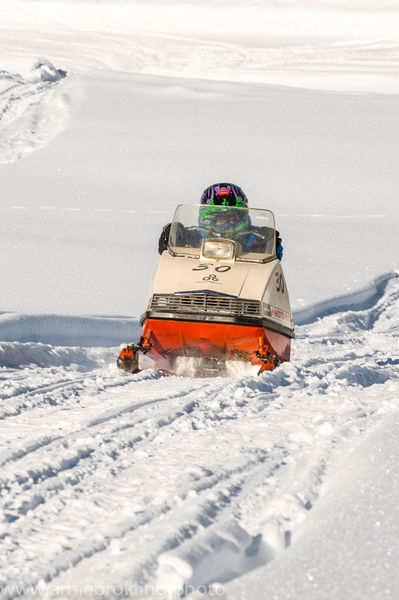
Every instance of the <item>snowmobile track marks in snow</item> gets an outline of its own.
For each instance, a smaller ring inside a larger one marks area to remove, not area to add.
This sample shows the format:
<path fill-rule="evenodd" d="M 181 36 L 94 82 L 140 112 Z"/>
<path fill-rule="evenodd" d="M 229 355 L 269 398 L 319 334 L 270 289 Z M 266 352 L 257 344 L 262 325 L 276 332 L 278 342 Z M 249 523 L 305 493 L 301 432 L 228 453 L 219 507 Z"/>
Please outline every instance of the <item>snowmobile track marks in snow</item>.
<path fill-rule="evenodd" d="M 226 541 L 233 540 L 244 569 L 236 573 L 242 574 L 274 558 L 290 544 L 295 545 L 299 522 L 305 522 L 338 460 L 370 433 L 383 417 L 397 410 L 397 383 L 399 379 L 393 355 L 399 354 L 397 330 L 398 278 L 392 278 L 377 305 L 355 314 L 367 323 L 367 313 L 378 307 L 379 317 L 369 329 L 341 328 L 342 318 L 351 318 L 355 311 L 334 313 L 299 328 L 292 362 L 259 377 L 240 377 L 197 380 L 159 376 L 149 371 L 133 377 L 121 378 L 115 371 L 78 373 L 67 370 L 52 377 L 76 377 L 78 394 L 70 405 L 61 388 L 49 393 L 60 396 L 55 404 L 24 411 L 0 423 L 2 446 L 1 507 L 6 518 L 0 525 L 4 552 L 0 558 L 0 566 L 11 582 L 16 571 L 24 582 L 48 581 L 48 592 L 72 580 L 85 582 L 88 574 L 101 582 L 110 569 L 129 564 L 129 570 L 118 572 L 122 580 L 165 581 L 157 567 L 173 566 L 173 556 L 186 561 L 193 573 L 191 581 L 201 585 L 234 576 L 223 571 L 213 541 L 227 550 Z M 46 369 L 36 368 L 22 371 L 46 395 Z M 32 576 L 32 557 L 37 576 Z M 211 565 L 204 576 L 203 564 Z"/>

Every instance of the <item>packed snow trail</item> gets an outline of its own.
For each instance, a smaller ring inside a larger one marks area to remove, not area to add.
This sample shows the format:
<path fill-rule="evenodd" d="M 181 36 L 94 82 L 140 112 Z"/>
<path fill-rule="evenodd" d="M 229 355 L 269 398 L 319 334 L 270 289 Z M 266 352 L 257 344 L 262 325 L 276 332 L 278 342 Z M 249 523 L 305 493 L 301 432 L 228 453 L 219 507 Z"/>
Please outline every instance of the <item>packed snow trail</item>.
<path fill-rule="evenodd" d="M 0 586 L 4 599 L 17 598 L 22 588 L 28 598 L 37 592 L 42 599 L 64 590 L 66 597 L 90 585 L 98 597 L 111 597 L 121 588 L 134 597 L 154 598 L 156 589 L 172 595 L 214 582 L 225 583 L 269 562 L 295 541 L 297 524 L 304 522 L 321 495 L 333 464 L 373 431 L 382 418 L 398 412 L 399 368 L 399 274 L 390 272 L 361 293 L 330 301 L 297 314 L 299 324 L 291 362 L 259 377 L 185 379 L 147 370 L 135 376 L 120 376 L 114 363 L 118 347 L 71 346 L 73 322 L 82 317 L 53 317 L 54 339 L 64 339 L 65 346 L 49 345 L 50 327 L 45 328 L 47 341 L 41 343 L 33 333 L 22 333 L 29 316 L 0 314 L 0 332 L 9 333 L 13 321 L 22 341 L 0 341 L 1 368 L 0 373 L 0 507 Z M 86 337 L 95 339 L 106 319 L 86 318 Z M 120 319 L 119 329 L 136 327 L 138 323 Z M 15 357 L 29 357 L 18 368 Z"/>
<path fill-rule="evenodd" d="M 26 154 L 45 145 L 68 124 L 70 99 L 67 91 L 59 87 L 59 82 L 67 76 L 66 71 L 57 68 L 49 61 L 43 58 L 35 61 L 31 71 L 25 76 L 0 69 L 0 118 L 2 133 L 0 144 L 0 163 L 10 163 L 21 158 Z"/>

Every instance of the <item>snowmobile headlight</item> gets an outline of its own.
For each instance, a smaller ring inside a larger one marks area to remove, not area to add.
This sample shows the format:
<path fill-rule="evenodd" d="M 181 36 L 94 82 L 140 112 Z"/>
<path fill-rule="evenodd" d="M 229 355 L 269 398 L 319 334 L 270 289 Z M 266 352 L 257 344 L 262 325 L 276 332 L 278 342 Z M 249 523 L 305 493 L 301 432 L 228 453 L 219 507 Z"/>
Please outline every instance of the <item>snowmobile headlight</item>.
<path fill-rule="evenodd" d="M 203 244 L 202 253 L 204 257 L 214 259 L 232 259 L 234 252 L 234 243 L 229 241 L 223 240 L 211 240 L 207 239 L 209 240 L 204 240 Z"/>

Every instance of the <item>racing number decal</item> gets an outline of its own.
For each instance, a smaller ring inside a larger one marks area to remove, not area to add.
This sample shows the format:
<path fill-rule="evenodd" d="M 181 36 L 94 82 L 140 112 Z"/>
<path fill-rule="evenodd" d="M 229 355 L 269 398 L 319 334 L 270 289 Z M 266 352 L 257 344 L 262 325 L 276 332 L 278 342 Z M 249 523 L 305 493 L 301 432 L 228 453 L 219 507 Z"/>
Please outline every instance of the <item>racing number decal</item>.
<path fill-rule="evenodd" d="M 229 271 L 232 267 L 228 265 L 221 265 L 216 267 L 215 266 L 215 271 L 221 273 Z M 200 264 L 198 265 L 191 270 L 195 271 L 199 271 L 208 269 L 208 268 L 214 266 L 212 265 L 208 265 Z"/>
<path fill-rule="evenodd" d="M 220 273 L 223 273 L 228 271 L 232 268 L 230 266 L 226 265 L 220 265 L 215 268 L 215 272 L 216 271 Z"/>
<path fill-rule="evenodd" d="M 226 265 L 219 265 L 214 268 L 214 270 L 218 273 L 224 273 L 230 270 L 232 266 Z M 216 282 L 220 279 L 213 273 L 203 277 L 204 282 L 205 281 L 212 281 Z M 213 265 L 208 265 L 200 264 L 198 265 L 191 270 L 196 271 L 201 271 L 206 270 L 210 267 L 213 267 Z"/>
<path fill-rule="evenodd" d="M 285 285 L 284 278 L 282 273 L 277 272 L 276 275 L 276 288 L 277 292 L 279 292 L 284 293 L 285 289 Z"/>

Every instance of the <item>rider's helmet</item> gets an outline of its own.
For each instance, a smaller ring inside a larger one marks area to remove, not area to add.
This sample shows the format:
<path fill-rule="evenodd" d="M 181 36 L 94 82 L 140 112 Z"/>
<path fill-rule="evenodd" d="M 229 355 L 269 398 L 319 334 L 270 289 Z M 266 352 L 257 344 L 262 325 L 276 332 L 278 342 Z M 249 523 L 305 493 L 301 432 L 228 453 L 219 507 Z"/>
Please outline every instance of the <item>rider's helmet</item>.
<path fill-rule="evenodd" d="M 208 205 L 216 205 L 236 207 L 248 207 L 248 200 L 244 192 L 240 187 L 230 183 L 217 183 L 206 188 L 202 194 L 200 203 Z"/>
<path fill-rule="evenodd" d="M 248 201 L 246 196 L 240 187 L 230 183 L 218 183 L 210 186 L 204 191 L 201 197 L 201 205 L 199 221 L 200 226 L 217 234 L 231 237 L 240 233 L 247 229 L 248 221 Z"/>

